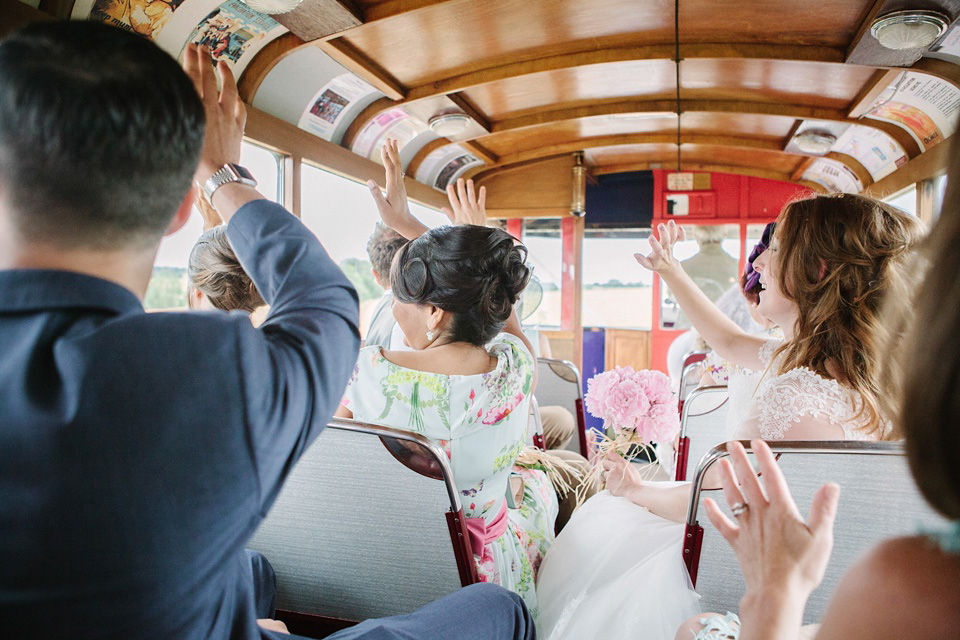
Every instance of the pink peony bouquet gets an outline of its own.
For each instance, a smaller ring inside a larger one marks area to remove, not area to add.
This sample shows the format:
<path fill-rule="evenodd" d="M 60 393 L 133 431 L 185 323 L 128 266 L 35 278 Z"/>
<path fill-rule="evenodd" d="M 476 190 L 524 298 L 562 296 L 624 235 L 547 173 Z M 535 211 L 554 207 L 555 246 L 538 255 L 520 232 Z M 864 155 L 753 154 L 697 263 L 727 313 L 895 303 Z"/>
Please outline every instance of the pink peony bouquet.
<path fill-rule="evenodd" d="M 603 419 L 608 433 L 614 433 L 613 439 L 601 434 L 592 448 L 595 474 L 599 477 L 602 459 L 609 451 L 616 451 L 622 455 L 629 454 L 637 448 L 645 449 L 654 443 L 671 443 L 679 430 L 679 416 L 669 377 L 658 371 L 647 370 L 634 371 L 632 367 L 618 367 L 598 374 L 589 380 L 585 400 L 586 409 L 594 416 Z"/>
<path fill-rule="evenodd" d="M 661 372 L 648 370 L 634 371 L 632 367 L 618 367 L 612 370 L 598 374 L 588 381 L 588 388 L 585 400 L 587 410 L 593 415 L 604 420 L 606 426 L 610 427 L 617 436 L 627 433 L 632 442 L 639 444 L 671 441 L 679 429 L 679 417 L 669 378 Z"/>

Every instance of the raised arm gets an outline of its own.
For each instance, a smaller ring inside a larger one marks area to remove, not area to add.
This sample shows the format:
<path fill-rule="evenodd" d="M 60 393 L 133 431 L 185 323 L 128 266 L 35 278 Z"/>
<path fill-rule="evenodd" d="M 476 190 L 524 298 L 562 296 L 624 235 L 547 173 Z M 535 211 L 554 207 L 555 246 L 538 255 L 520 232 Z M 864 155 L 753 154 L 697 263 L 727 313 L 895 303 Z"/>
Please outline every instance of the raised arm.
<path fill-rule="evenodd" d="M 684 271 L 679 260 L 673 256 L 672 250 L 675 243 L 685 238 L 684 231 L 671 220 L 667 225 L 659 224 L 659 238 L 651 236 L 649 240 L 651 251 L 650 255 L 635 254 L 636 261 L 646 268 L 659 274 L 664 284 L 668 286 L 679 305 L 701 337 L 724 359 L 749 369 L 758 370 L 764 366 L 759 356 L 759 349 L 765 340 L 761 337 L 747 334 L 717 308 Z"/>
<path fill-rule="evenodd" d="M 430 229 L 410 213 L 404 181 L 404 174 L 399 153 L 398 144 L 396 140 L 388 138 L 381 148 L 381 158 L 385 168 L 386 196 L 374 180 L 366 182 L 377 205 L 381 219 L 385 225 L 391 228 L 409 241 L 417 238 Z"/>
<path fill-rule="evenodd" d="M 196 183 L 201 186 L 226 164 L 239 162 L 244 127 L 246 119 L 246 109 L 239 96 L 235 79 L 229 67 L 224 60 L 218 61 L 217 68 L 221 78 L 222 89 L 218 91 L 216 75 L 209 49 L 190 44 L 185 51 L 184 69 L 193 82 L 204 106 L 206 120 L 204 145 L 196 175 Z M 255 200 L 266 199 L 253 187 L 236 183 L 229 183 L 214 191 L 212 204 L 222 222 L 227 223 L 242 206 Z M 213 220 L 204 215 L 206 229 Z"/>
<path fill-rule="evenodd" d="M 326 424 L 338 404 L 356 361 L 359 344 L 357 295 L 351 284 L 325 251 L 316 237 L 296 218 L 279 205 L 265 199 L 254 188 L 230 182 L 214 191 L 213 206 L 227 225 L 227 237 L 238 259 L 271 309 L 261 327 L 255 330 L 246 318 L 235 318 L 233 340 L 225 339 L 206 357 L 221 359 L 225 369 L 237 371 L 241 382 L 240 393 L 232 392 L 245 419 L 247 443 L 251 464 L 257 475 L 261 513 L 265 513 L 294 463 Z M 238 162 L 245 116 L 229 69 L 222 62 L 219 68 L 223 81 L 222 93 L 218 95 L 209 52 L 190 47 L 184 64 L 203 100 L 207 114 L 205 145 L 196 178 L 203 182 L 224 164 Z"/>

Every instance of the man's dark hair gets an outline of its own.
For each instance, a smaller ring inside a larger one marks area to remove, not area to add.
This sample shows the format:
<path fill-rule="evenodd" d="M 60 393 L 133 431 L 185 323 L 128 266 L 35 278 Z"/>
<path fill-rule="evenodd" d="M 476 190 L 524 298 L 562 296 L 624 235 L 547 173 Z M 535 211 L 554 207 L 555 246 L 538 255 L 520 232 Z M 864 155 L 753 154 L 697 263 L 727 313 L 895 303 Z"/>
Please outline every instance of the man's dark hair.
<path fill-rule="evenodd" d="M 193 84 L 173 58 L 148 40 L 115 27 L 89 22 L 50 22 L 28 26 L 0 42 L 0 194 L 12 208 L 16 230 L 28 240 L 49 242 L 61 247 L 117 248 L 130 245 L 147 245 L 159 241 L 190 186 L 202 151 L 205 118 L 203 106 Z"/>
<path fill-rule="evenodd" d="M 389 227 L 378 222 L 375 229 L 366 246 L 367 253 L 377 276 L 384 287 L 389 287 L 391 265 L 396 254 L 407 242 L 405 238 Z"/>

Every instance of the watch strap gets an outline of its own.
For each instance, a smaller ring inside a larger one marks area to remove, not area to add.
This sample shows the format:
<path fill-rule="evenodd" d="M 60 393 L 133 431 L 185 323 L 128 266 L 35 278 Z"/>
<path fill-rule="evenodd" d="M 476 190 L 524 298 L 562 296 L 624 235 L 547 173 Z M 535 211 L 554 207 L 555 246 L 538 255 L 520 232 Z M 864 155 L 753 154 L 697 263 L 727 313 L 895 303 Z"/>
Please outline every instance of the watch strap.
<path fill-rule="evenodd" d="M 233 183 L 238 183 L 250 186 L 256 186 L 257 182 L 252 175 L 246 168 L 234 163 L 228 163 L 223 166 L 206 181 L 203 186 L 203 190 L 208 200 L 212 200 L 213 195 L 222 185 Z"/>

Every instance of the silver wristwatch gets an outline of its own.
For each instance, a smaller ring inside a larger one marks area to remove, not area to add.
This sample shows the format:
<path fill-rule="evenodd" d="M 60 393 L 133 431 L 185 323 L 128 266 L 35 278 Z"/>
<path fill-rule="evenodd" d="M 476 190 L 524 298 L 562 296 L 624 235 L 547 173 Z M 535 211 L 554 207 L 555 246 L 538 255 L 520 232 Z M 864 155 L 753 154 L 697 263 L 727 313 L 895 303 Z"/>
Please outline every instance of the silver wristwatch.
<path fill-rule="evenodd" d="M 203 186 L 203 190 L 208 200 L 212 200 L 214 192 L 220 187 L 226 184 L 233 183 L 238 183 L 255 187 L 257 183 L 252 174 L 245 168 L 237 164 L 231 163 L 227 163 L 207 180 Z"/>

